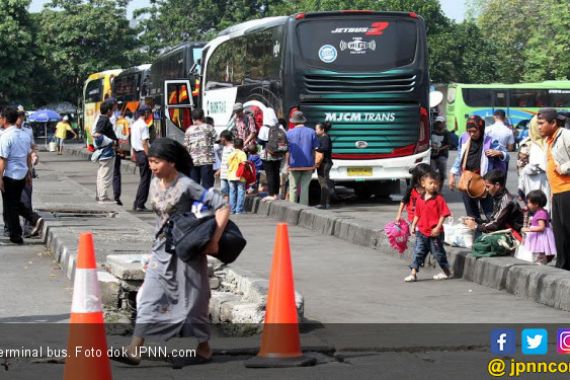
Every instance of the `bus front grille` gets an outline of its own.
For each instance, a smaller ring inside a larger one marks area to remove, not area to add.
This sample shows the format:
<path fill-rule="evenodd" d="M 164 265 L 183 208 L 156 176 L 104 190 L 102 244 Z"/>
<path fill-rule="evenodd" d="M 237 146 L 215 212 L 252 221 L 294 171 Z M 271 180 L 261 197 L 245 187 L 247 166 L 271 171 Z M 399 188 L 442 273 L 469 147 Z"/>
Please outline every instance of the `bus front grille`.
<path fill-rule="evenodd" d="M 379 74 L 375 74 L 365 75 L 361 74 L 355 75 L 327 73 L 328 74 L 312 73 L 306 73 L 304 77 L 305 90 L 309 94 L 338 93 L 359 93 L 363 92 L 374 93 L 408 93 L 413 91 L 416 83 L 416 75 L 400 74 L 393 75 Z"/>

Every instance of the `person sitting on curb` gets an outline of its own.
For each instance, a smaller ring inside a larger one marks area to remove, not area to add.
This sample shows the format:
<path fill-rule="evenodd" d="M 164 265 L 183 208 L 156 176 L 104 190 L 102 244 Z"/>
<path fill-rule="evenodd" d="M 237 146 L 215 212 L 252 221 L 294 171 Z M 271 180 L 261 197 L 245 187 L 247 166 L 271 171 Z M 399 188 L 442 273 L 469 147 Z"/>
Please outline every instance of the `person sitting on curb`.
<path fill-rule="evenodd" d="M 516 236 L 522 229 L 524 215 L 519 205 L 514 197 L 509 192 L 505 186 L 506 179 L 505 174 L 502 170 L 494 170 L 487 173 L 484 177 L 487 196 L 492 197 L 493 203 L 493 212 L 490 221 L 484 221 L 480 219 L 470 218 L 465 218 L 464 223 L 467 227 L 476 230 L 476 235 L 507 229 L 512 229 Z"/>

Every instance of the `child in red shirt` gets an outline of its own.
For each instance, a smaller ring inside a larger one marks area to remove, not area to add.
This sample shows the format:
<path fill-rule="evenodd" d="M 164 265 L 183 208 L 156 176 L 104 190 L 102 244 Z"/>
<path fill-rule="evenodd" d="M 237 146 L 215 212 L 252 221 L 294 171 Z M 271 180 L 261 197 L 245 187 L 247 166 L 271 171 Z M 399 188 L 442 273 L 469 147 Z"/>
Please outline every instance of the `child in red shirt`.
<path fill-rule="evenodd" d="M 421 182 L 422 186 L 425 190 L 425 194 L 417 200 L 416 204 L 414 221 L 413 219 L 411 230 L 416 233 L 416 243 L 414 251 L 412 264 L 410 266 L 411 274 L 404 279 L 405 282 L 415 282 L 417 279 L 417 273 L 419 269 L 424 263 L 426 256 L 430 251 L 444 272 L 434 275 L 433 280 L 443 280 L 451 277 L 451 273 L 443 245 L 443 223 L 446 217 L 451 215 L 448 207 L 443 197 L 438 193 L 440 181 L 438 174 L 430 171 L 422 177 Z"/>
<path fill-rule="evenodd" d="M 409 187 L 407 188 L 398 210 L 396 218 L 396 223 L 401 219 L 404 208 L 406 209 L 408 216 L 408 222 L 412 223 L 415 213 L 415 208 L 418 197 L 419 198 L 423 195 L 424 191 L 423 187 L 421 185 L 421 179 L 427 172 L 431 171 L 431 166 L 422 162 L 409 171 L 412 176 Z"/>

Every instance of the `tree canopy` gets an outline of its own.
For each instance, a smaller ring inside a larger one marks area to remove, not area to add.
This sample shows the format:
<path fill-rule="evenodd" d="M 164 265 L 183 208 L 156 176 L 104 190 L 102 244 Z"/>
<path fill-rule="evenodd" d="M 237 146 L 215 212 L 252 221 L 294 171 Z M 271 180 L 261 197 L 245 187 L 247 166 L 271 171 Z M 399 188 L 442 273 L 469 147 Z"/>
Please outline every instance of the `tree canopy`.
<path fill-rule="evenodd" d="M 150 63 L 164 50 L 185 41 L 207 41 L 224 28 L 247 20 L 268 16 L 293 14 L 297 12 L 326 11 L 346 9 L 362 9 L 415 12 L 425 20 L 428 32 L 429 61 L 431 81 L 438 83 L 459 82 L 475 83 L 535 81 L 570 78 L 570 2 L 566 0 L 470 0 L 467 19 L 459 24 L 444 16 L 439 0 L 151 0 L 150 6 L 135 12 L 135 22 L 130 24 L 125 11 L 130 0 L 52 0 L 40 13 L 30 14 L 28 10 L 31 0 L 7 0 L 0 2 L 0 80 L 0 104 L 15 103 L 38 106 L 53 101 L 70 101 L 76 104 L 84 82 L 90 73 L 108 69 Z"/>

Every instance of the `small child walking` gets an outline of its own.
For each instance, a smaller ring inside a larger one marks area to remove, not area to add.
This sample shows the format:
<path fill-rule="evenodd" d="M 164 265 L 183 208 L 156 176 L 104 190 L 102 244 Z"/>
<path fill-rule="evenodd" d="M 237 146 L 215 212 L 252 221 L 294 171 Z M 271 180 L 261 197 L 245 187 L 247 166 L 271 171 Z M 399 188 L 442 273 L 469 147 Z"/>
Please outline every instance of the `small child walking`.
<path fill-rule="evenodd" d="M 421 185 L 421 178 L 427 173 L 431 171 L 431 166 L 425 163 L 421 163 L 414 167 L 410 172 L 412 176 L 409 187 L 407 188 L 398 210 L 396 218 L 396 223 L 401 219 L 403 210 L 406 209 L 408 216 L 408 222 L 411 223 L 414 218 L 417 199 L 421 197 L 424 193 L 424 189 Z"/>
<path fill-rule="evenodd" d="M 534 214 L 531 220 L 530 227 L 523 227 L 522 232 L 526 233 L 526 237 L 524 243 L 525 248 L 530 252 L 532 252 L 535 262 L 542 265 L 550 262 L 557 254 L 554 235 L 550 223 L 550 217 L 548 213 L 544 208 L 547 203 L 547 198 L 544 192 L 540 190 L 536 190 L 529 192 L 526 196 L 528 210 Z"/>
<path fill-rule="evenodd" d="M 228 174 L 227 178 L 229 182 L 229 197 L 231 212 L 233 214 L 244 214 L 245 194 L 245 190 L 246 180 L 236 175 L 241 162 L 247 162 L 247 154 L 243 151 L 244 143 L 243 139 L 235 138 L 234 141 L 234 150 L 228 158 Z"/>
<path fill-rule="evenodd" d="M 229 192 L 228 169 L 228 160 L 230 156 L 234 151 L 233 138 L 233 134 L 229 131 L 225 130 L 220 133 L 220 143 L 223 147 L 222 152 L 220 167 L 219 171 L 214 175 L 219 176 L 220 180 L 220 190 L 226 199 L 229 197 Z"/>
<path fill-rule="evenodd" d="M 417 199 L 415 210 L 415 216 L 413 220 L 411 230 L 416 233 L 416 243 L 413 256 L 413 260 L 410 266 L 411 272 L 404 280 L 406 282 L 416 282 L 419 268 L 423 266 L 426 257 L 430 251 L 443 271 L 433 276 L 433 280 L 444 280 L 451 277 L 451 273 L 443 244 L 443 223 L 446 217 L 451 215 L 448 207 L 444 199 L 439 193 L 440 178 L 438 174 L 432 171 L 430 171 L 421 177 L 420 182 L 425 191 L 424 195 Z"/>

